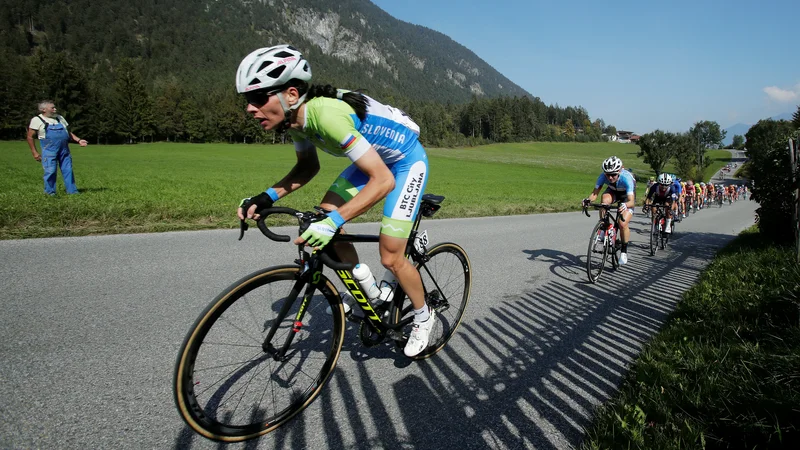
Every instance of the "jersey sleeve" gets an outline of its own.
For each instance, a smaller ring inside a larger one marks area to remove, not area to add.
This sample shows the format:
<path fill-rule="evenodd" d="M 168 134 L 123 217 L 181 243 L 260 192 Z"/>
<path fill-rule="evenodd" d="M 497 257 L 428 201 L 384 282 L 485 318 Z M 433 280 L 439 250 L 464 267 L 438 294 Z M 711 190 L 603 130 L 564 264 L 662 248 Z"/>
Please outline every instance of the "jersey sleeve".
<path fill-rule="evenodd" d="M 601 173 L 597 180 L 595 185 L 595 189 L 599 189 L 600 188 L 605 184 L 606 180 L 605 175 Z"/>
<path fill-rule="evenodd" d="M 316 150 L 315 146 L 313 144 L 309 139 L 302 135 L 290 130 L 288 133 L 293 141 L 295 150 L 297 153 L 301 153 L 312 152 Z"/>
<path fill-rule="evenodd" d="M 625 181 L 626 195 L 635 195 L 635 181 L 633 177 L 629 172 L 626 171 L 622 173 L 626 174 L 625 175 Z"/>
<path fill-rule="evenodd" d="M 328 109 L 321 112 L 317 118 L 317 131 L 324 139 L 338 143 L 339 147 L 350 160 L 354 162 L 366 153 L 371 147 L 371 145 L 358 130 L 356 130 L 353 118 L 343 111 L 338 109 Z"/>

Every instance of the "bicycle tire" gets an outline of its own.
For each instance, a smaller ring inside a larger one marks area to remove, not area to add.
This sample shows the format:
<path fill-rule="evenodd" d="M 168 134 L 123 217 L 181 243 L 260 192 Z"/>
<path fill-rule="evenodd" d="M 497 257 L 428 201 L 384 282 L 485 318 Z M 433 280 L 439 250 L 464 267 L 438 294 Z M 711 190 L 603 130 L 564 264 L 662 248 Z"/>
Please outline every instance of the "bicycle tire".
<path fill-rule="evenodd" d="M 660 220 L 659 216 L 654 218 L 651 222 L 650 237 L 650 255 L 654 257 L 657 252 L 660 238 L 660 232 L 658 228 L 658 224 Z"/>
<path fill-rule="evenodd" d="M 607 239 L 604 239 L 598 242 L 599 233 L 604 225 L 604 222 L 598 222 L 595 226 L 591 234 L 587 254 L 587 264 L 586 269 L 589 280 L 592 283 L 596 283 L 604 269 L 604 266 L 608 256 L 609 245 L 606 243 Z M 593 260 L 596 260 L 596 267 L 592 265 Z"/>
<path fill-rule="evenodd" d="M 414 264 L 421 276 L 427 304 L 436 311 L 436 321 L 431 332 L 428 347 L 411 359 L 418 360 L 428 358 L 441 350 L 454 334 L 461 322 L 470 296 L 472 275 L 471 264 L 467 254 L 460 246 L 454 243 L 444 242 L 435 245 L 425 252 L 429 258 L 426 262 Z M 413 307 L 402 288 L 398 285 L 389 310 L 390 324 L 394 325 L 413 317 Z M 396 341 L 397 347 L 402 349 L 406 343 L 413 323 L 409 322 L 402 330 L 404 339 Z M 455 258 L 442 263 L 443 258 L 436 258 L 437 255 L 449 255 Z"/>
<path fill-rule="evenodd" d="M 297 327 L 295 320 L 308 284 L 299 280 L 300 267 L 295 266 L 278 266 L 253 273 L 232 284 L 211 302 L 200 315 L 185 338 L 176 362 L 173 385 L 175 403 L 182 418 L 194 431 L 207 438 L 218 441 L 237 442 L 255 438 L 275 430 L 308 406 L 321 392 L 337 363 L 343 340 L 345 321 L 341 300 L 334 285 L 322 274 L 321 287 L 306 305 L 301 327 Z M 264 350 L 262 343 L 286 301 L 294 295 L 299 295 L 284 314 L 273 340 L 276 348 L 281 348 L 288 333 L 294 332 L 293 340 L 284 360 L 278 360 Z M 331 314 L 326 313 L 326 306 L 331 306 Z M 262 389 L 257 383 L 268 384 Z"/>
<path fill-rule="evenodd" d="M 619 267 L 619 265 L 618 248 L 613 248 L 610 253 L 610 257 L 612 265 L 612 269 L 617 270 Z"/>

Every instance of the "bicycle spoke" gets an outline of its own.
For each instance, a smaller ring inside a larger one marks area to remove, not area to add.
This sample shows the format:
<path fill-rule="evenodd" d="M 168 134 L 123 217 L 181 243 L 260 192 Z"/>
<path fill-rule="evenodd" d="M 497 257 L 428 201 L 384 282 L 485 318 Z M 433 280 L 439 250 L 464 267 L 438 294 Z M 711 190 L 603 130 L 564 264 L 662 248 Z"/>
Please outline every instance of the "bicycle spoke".
<path fill-rule="evenodd" d="M 252 279 L 233 284 L 229 293 L 221 294 L 198 321 L 199 330 L 190 332 L 184 345 L 185 363 L 181 364 L 184 372 L 176 373 L 176 394 L 184 400 L 178 403 L 181 414 L 193 417 L 188 423 L 199 432 L 198 425 L 212 436 L 221 435 L 237 438 L 246 438 L 267 432 L 283 423 L 317 396 L 332 371 L 341 348 L 344 329 L 344 317 L 341 308 L 335 308 L 335 314 L 325 314 L 325 307 L 336 300 L 327 298 L 318 290 L 305 305 L 296 294 L 304 282 L 294 277 L 300 268 L 276 268 L 273 273 L 253 275 Z M 300 331 L 293 330 L 298 308 L 305 307 Z M 289 337 L 293 338 L 285 354 L 280 353 Z M 333 286 L 327 281 L 326 292 L 330 293 Z M 267 335 L 272 335 L 271 342 L 264 343 Z M 264 345 L 270 345 L 266 352 Z"/>

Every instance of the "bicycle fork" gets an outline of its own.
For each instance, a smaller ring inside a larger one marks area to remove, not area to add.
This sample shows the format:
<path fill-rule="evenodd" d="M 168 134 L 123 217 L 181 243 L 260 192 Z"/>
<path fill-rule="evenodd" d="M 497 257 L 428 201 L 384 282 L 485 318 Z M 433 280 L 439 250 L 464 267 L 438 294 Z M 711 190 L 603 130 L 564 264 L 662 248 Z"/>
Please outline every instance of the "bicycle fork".
<path fill-rule="evenodd" d="M 292 327 L 280 349 L 275 348 L 272 341 L 281 324 L 298 298 L 300 290 L 306 282 L 302 277 L 296 282 L 289 295 L 284 302 L 264 341 L 262 343 L 262 350 L 266 353 L 270 354 L 275 361 L 286 362 L 289 358 L 287 355 L 288 350 L 294 338 L 301 330 L 303 325 L 302 321 L 309 303 L 316 288 L 314 284 L 308 283 L 299 309 L 295 316 Z"/>

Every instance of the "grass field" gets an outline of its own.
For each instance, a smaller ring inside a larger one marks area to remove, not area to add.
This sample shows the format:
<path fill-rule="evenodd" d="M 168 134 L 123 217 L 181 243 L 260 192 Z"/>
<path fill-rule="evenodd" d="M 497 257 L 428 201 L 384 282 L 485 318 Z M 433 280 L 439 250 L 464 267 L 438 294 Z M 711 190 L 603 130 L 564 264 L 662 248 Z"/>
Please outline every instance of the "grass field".
<path fill-rule="evenodd" d="M 238 227 L 235 210 L 241 198 L 261 192 L 288 172 L 295 162 L 292 146 L 157 143 L 126 146 L 106 146 L 72 147 L 76 181 L 82 195 L 66 196 L 59 173 L 58 196 L 51 198 L 43 195 L 42 168 L 31 156 L 23 140 L 0 143 L 0 239 Z M 453 149 L 429 148 L 430 174 L 427 192 L 446 196 L 447 200 L 437 217 L 467 217 L 564 211 L 577 209 L 580 200 L 590 192 L 599 173 L 601 161 L 611 155 L 619 156 L 628 168 L 643 176 L 650 174 L 650 169 L 636 155 L 638 146 L 613 143 L 564 143 L 532 142 Z M 309 209 L 318 203 L 328 186 L 349 163 L 346 158 L 335 158 L 320 152 L 321 172 L 311 183 L 280 203 L 299 209 Z M 709 174 L 729 161 L 728 151 L 713 151 L 709 154 L 715 161 Z M 379 205 L 356 221 L 378 221 L 382 210 Z"/>
<path fill-rule="evenodd" d="M 739 449 L 800 449 L 800 286 L 800 266 L 795 262 L 796 254 L 793 246 L 777 246 L 757 231 L 755 225 L 722 251 L 701 275 L 699 281 L 687 292 L 660 332 L 646 345 L 628 373 L 617 395 L 597 411 L 593 424 L 587 431 L 583 449 Z"/>

